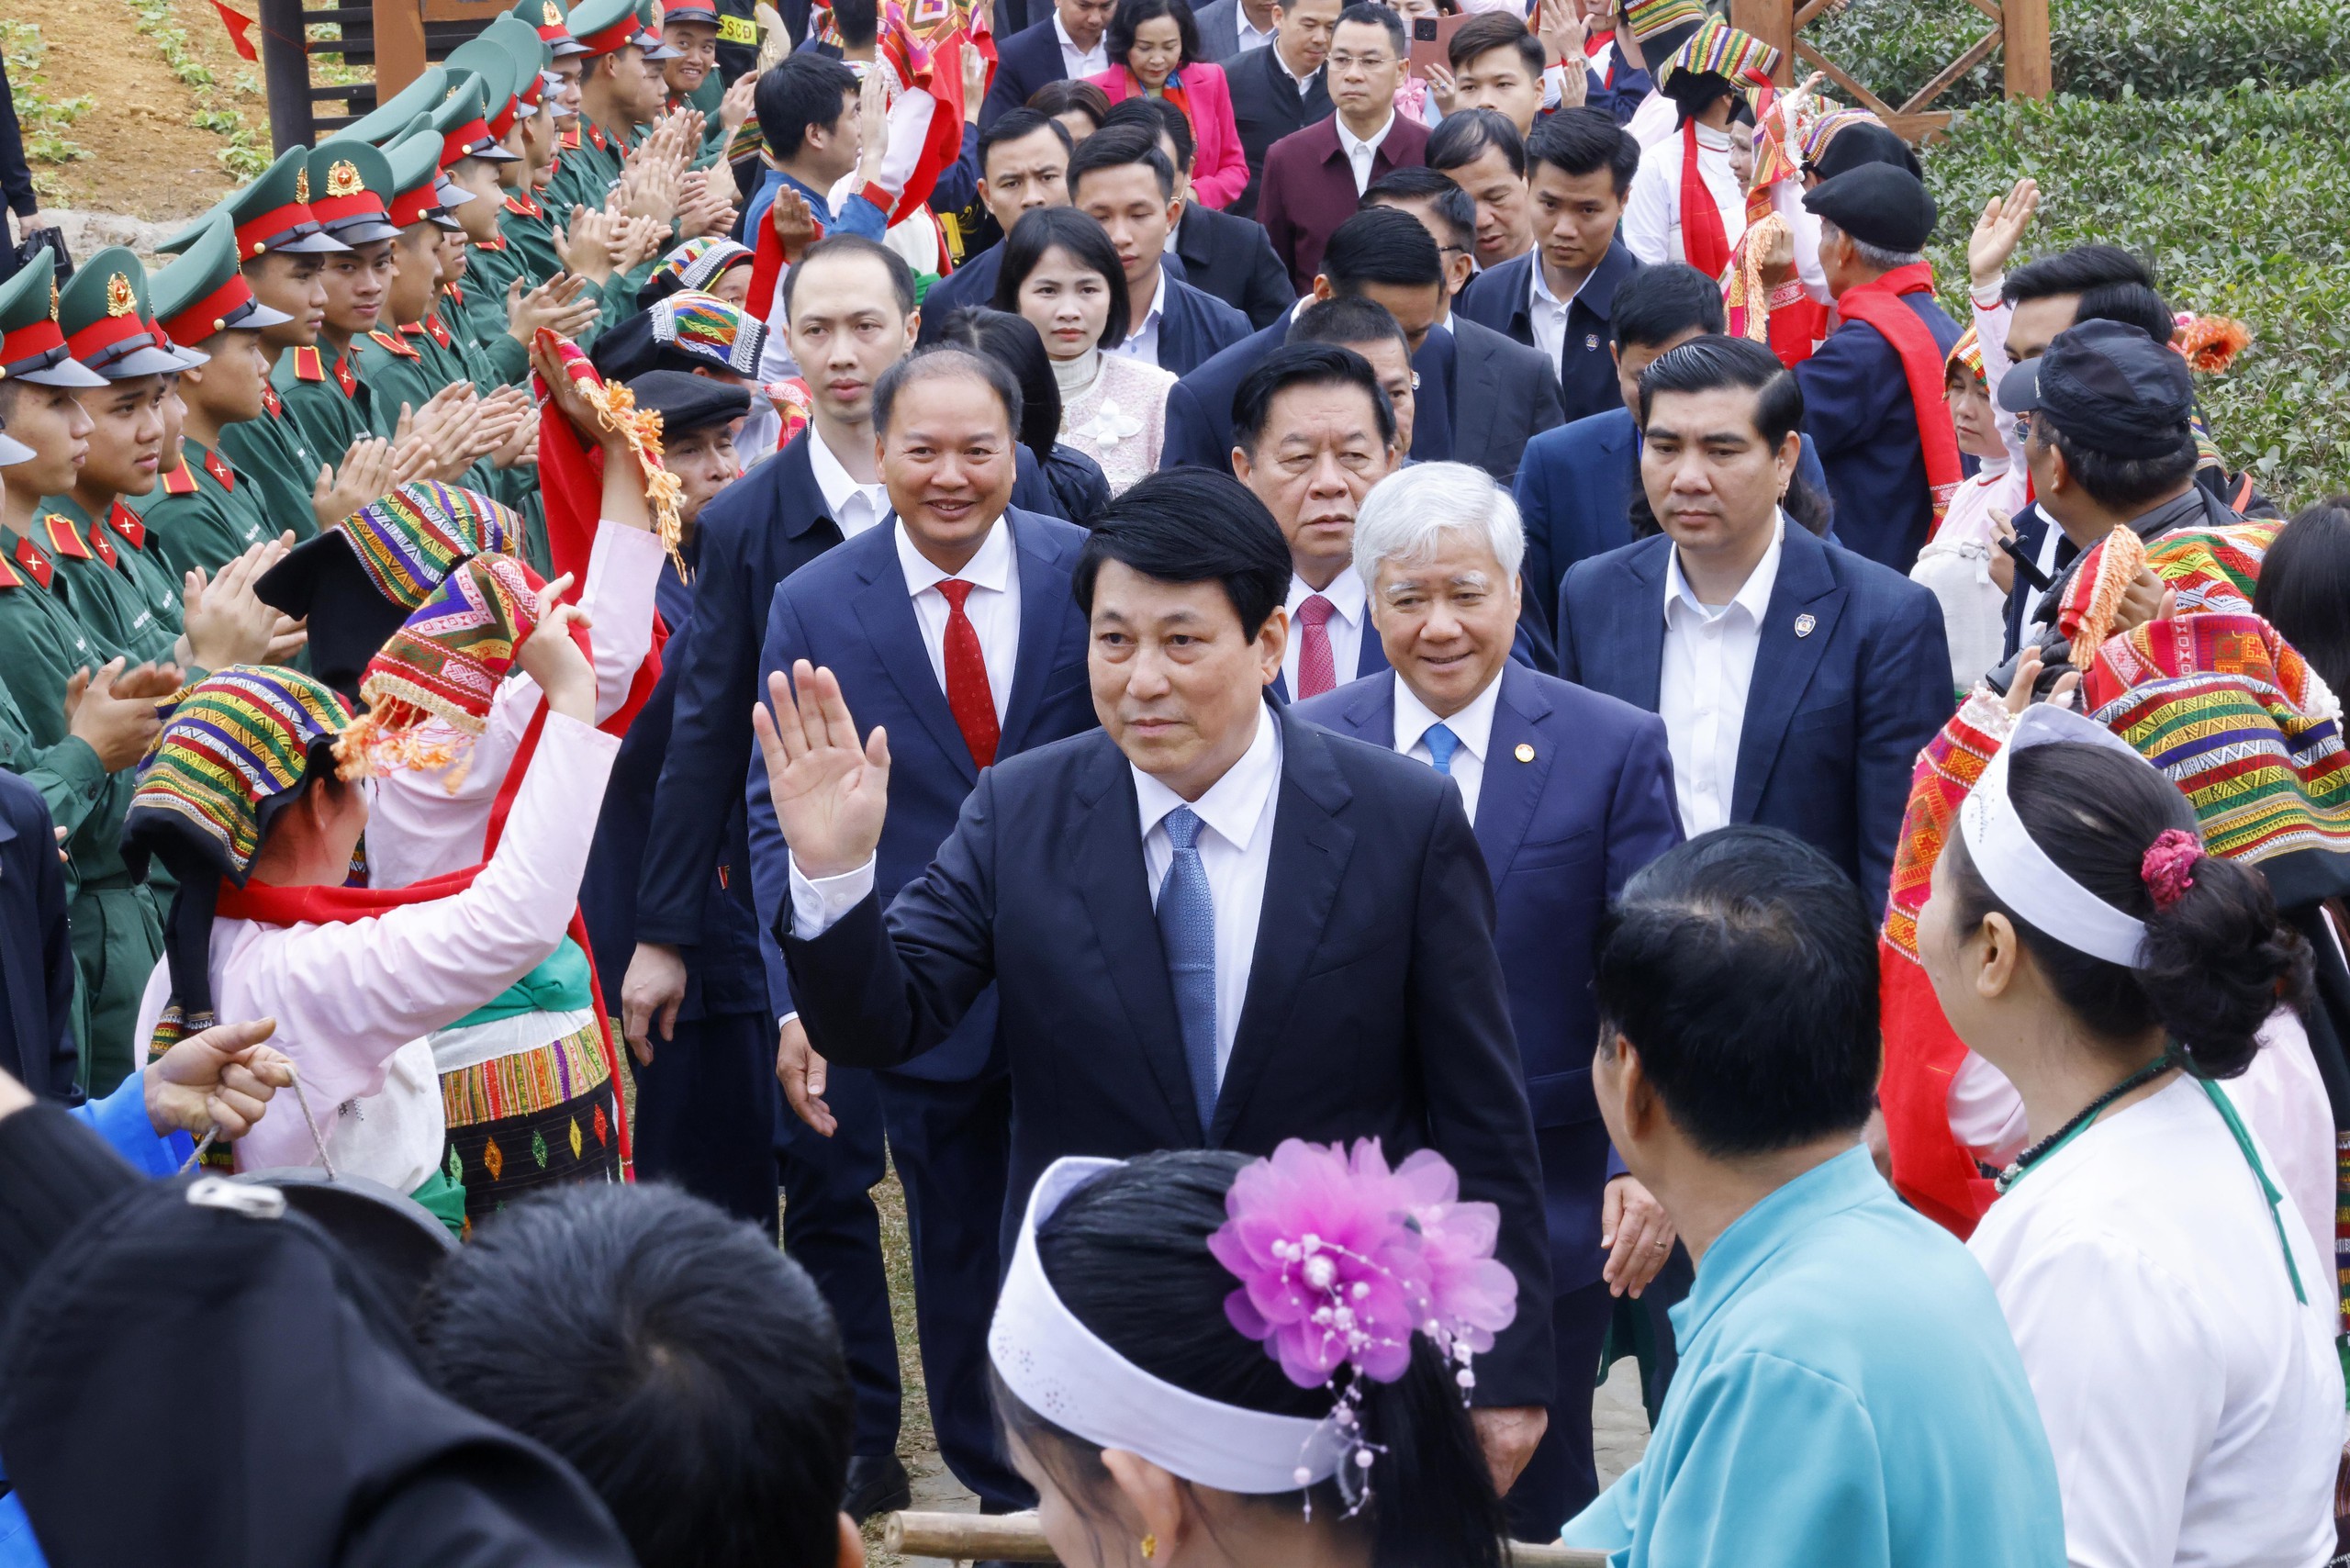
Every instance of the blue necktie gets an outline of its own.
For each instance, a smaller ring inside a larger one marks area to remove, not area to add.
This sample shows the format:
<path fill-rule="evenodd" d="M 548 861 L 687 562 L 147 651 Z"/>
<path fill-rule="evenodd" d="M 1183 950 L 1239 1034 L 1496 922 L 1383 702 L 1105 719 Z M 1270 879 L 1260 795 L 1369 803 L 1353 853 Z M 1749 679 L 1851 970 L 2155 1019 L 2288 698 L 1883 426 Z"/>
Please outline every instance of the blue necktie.
<path fill-rule="evenodd" d="M 1218 1092 L 1214 908 L 1209 885 L 1196 843 L 1203 823 L 1190 807 L 1179 807 L 1162 820 L 1174 855 L 1160 890 L 1157 911 L 1187 1065 L 1203 1137 L 1213 1124 Z"/>
<path fill-rule="evenodd" d="M 1422 738 L 1431 756 L 1433 767 L 1438 772 L 1449 777 L 1452 759 L 1461 744 L 1460 738 L 1442 722 L 1437 722 L 1425 732 Z"/>

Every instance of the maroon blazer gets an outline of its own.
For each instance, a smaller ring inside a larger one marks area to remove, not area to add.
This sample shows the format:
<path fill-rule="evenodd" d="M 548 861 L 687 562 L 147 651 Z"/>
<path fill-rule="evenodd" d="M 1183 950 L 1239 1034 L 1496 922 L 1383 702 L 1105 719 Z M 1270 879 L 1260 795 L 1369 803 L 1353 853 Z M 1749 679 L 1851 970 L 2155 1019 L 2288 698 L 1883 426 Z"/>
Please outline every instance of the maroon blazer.
<path fill-rule="evenodd" d="M 1280 140 L 1266 151 L 1258 215 L 1301 297 L 1311 290 L 1329 236 L 1359 209 L 1360 200 L 1349 164 L 1339 141 L 1335 114 Z M 1373 157 L 1371 179 L 1374 182 L 1395 168 L 1423 165 L 1429 133 L 1424 126 L 1399 111 Z"/>

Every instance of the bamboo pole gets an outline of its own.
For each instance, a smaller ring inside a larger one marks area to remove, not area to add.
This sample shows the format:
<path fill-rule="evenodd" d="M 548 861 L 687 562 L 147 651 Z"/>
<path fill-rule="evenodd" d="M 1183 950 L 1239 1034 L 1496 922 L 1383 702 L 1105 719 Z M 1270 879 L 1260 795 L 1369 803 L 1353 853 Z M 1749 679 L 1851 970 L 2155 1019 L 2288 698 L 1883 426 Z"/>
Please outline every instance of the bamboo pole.
<path fill-rule="evenodd" d="M 882 1549 L 894 1554 L 962 1561 L 990 1560 L 1030 1563 L 1057 1563 L 1033 1512 L 994 1516 L 925 1512 L 890 1513 L 883 1528 Z M 1512 1561 L 1521 1568 L 1605 1568 L 1606 1554 L 1556 1546 L 1512 1545 Z"/>

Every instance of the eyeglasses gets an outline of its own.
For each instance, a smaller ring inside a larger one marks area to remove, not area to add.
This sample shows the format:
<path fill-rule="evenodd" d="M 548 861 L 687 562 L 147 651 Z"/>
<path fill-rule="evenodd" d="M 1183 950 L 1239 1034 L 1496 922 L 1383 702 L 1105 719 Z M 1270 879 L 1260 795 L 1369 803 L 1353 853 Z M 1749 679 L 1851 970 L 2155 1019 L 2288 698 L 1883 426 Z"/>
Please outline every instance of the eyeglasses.
<path fill-rule="evenodd" d="M 1337 72 L 1342 73 L 1358 66 L 1367 71 L 1373 71 L 1393 64 L 1394 57 L 1379 53 L 1358 55 L 1341 52 L 1335 52 L 1327 57 L 1327 63 Z"/>

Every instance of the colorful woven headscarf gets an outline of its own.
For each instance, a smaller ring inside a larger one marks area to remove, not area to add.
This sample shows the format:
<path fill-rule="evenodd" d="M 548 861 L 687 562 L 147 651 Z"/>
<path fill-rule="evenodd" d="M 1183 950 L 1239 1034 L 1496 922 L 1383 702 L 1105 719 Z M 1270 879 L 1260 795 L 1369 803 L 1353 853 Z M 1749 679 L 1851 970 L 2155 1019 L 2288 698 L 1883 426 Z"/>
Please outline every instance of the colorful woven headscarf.
<path fill-rule="evenodd" d="M 1970 325 L 1954 345 L 1946 358 L 1946 364 L 1964 368 L 1978 385 L 1987 385 L 1979 335 L 1976 329 Z"/>
<path fill-rule="evenodd" d="M 1672 28 L 1701 22 L 1706 19 L 1707 13 L 1701 0 L 1631 0 L 1625 7 L 1626 21 L 1634 39 L 1644 41 Z"/>
<path fill-rule="evenodd" d="M 542 585 L 524 564 L 506 556 L 474 556 L 458 565 L 424 603 L 410 615 L 370 664 L 360 687 L 369 711 L 348 728 L 338 745 L 339 756 L 366 764 L 447 771 L 450 790 L 461 783 L 470 742 L 484 731 L 498 685 L 514 663 L 520 645 L 538 624 L 536 595 Z M 436 717 L 458 733 L 455 737 L 426 735 L 424 727 Z"/>
<path fill-rule="evenodd" d="M 661 293 L 707 290 L 709 285 L 734 264 L 750 265 L 755 253 L 741 243 L 712 234 L 688 241 L 662 257 L 645 286 Z"/>
<path fill-rule="evenodd" d="M 657 302 L 650 308 L 655 342 L 671 346 L 733 374 L 747 376 L 755 375 L 767 330 L 766 324 L 716 296 L 688 288 Z"/>
<path fill-rule="evenodd" d="M 1779 50 L 1714 15 L 1656 72 L 1655 80 L 1660 91 L 1677 73 L 1711 73 L 1732 82 L 1764 84 L 1779 61 Z"/>
<path fill-rule="evenodd" d="M 458 561 L 477 554 L 517 554 L 522 546 L 523 521 L 515 510 L 476 491 L 430 481 L 413 481 L 370 504 L 337 526 L 343 532 L 368 577 L 387 600 L 407 610 L 416 609 L 440 585 Z"/>
<path fill-rule="evenodd" d="M 1851 126 L 1863 123 L 1884 125 L 1879 117 L 1867 110 L 1850 107 L 1834 107 L 1821 114 L 1805 128 L 1800 143 L 1801 159 L 1806 163 L 1815 162 L 1836 134 Z"/>

